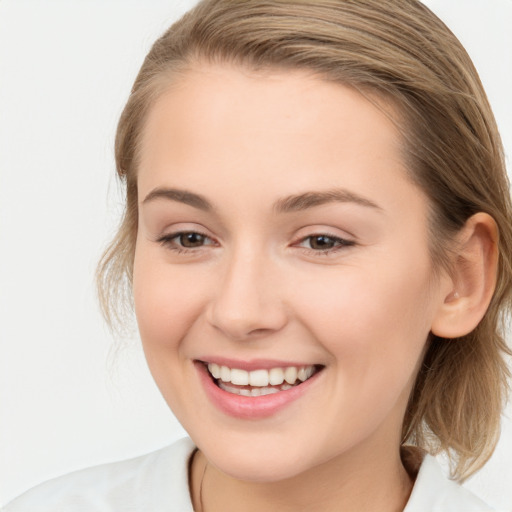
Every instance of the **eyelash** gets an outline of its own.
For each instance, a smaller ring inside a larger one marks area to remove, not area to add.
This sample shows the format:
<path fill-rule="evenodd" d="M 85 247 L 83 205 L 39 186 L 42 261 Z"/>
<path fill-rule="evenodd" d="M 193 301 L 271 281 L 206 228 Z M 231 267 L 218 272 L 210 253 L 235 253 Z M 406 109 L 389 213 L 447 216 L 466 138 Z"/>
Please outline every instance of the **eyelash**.
<path fill-rule="evenodd" d="M 207 235 L 198 231 L 179 231 L 179 232 L 168 234 L 161 237 L 156 240 L 160 243 L 165 247 L 179 254 L 195 252 L 199 249 L 201 249 L 206 245 L 215 245 L 215 242 Z M 180 245 L 177 241 L 182 237 L 188 235 L 197 235 L 204 238 L 212 241 L 214 243 L 205 244 L 195 247 L 187 247 Z"/>
<path fill-rule="evenodd" d="M 182 231 L 165 235 L 156 240 L 165 247 L 179 254 L 182 254 L 194 252 L 206 246 L 216 245 L 216 242 L 207 235 L 197 231 Z M 297 242 L 293 244 L 296 247 L 300 247 L 310 254 L 317 256 L 321 256 L 333 254 L 357 244 L 353 241 L 325 233 L 319 234 L 313 234 L 302 238 Z M 197 235 L 205 240 L 209 240 L 213 243 L 204 244 L 194 247 L 186 247 L 179 244 L 178 240 L 182 237 L 188 235 Z M 324 238 L 336 245 L 325 249 L 314 249 L 311 247 L 305 247 L 301 245 L 308 240 Z"/>
<path fill-rule="evenodd" d="M 335 244 L 335 246 L 324 249 L 314 249 L 311 247 L 303 247 L 306 251 L 314 255 L 323 256 L 327 256 L 338 252 L 347 248 L 355 245 L 354 241 L 345 239 L 337 236 L 331 235 L 327 233 L 321 233 L 309 235 L 303 238 L 297 242 L 299 243 L 294 244 L 299 246 L 308 240 L 309 240 L 311 244 L 312 239 L 318 239 L 322 238 L 326 239 Z"/>

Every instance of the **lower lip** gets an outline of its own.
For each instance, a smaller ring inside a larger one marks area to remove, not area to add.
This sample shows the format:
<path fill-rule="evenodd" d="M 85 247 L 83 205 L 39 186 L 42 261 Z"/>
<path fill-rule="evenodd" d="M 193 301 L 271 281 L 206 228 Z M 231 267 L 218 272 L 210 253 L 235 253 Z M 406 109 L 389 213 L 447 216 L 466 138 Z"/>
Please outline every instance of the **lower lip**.
<path fill-rule="evenodd" d="M 208 397 L 218 409 L 230 416 L 242 419 L 257 419 L 266 418 L 274 415 L 305 394 L 315 382 L 322 371 L 318 372 L 306 381 L 289 389 L 280 392 L 262 396 L 254 397 L 247 397 L 230 393 L 221 389 L 214 381 L 207 369 L 204 363 L 196 361 L 195 365 L 200 377 L 201 382 Z"/>

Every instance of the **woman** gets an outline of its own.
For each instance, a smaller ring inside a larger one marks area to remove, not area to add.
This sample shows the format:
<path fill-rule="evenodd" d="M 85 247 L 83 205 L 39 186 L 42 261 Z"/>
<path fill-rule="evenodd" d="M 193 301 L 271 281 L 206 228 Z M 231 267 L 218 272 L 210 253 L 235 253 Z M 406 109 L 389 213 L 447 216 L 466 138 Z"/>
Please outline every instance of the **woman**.
<path fill-rule="evenodd" d="M 475 70 L 460 44 L 439 20 L 419 2 L 328 1 L 202 2 L 156 42 L 141 69 L 119 124 L 116 145 L 117 172 L 127 183 L 127 207 L 123 224 L 99 267 L 100 286 L 107 315 L 113 322 L 126 285 L 133 298 L 143 346 L 151 372 L 164 397 L 193 440 L 136 460 L 87 470 L 43 486 L 10 505 L 6 510 L 34 510 L 33 505 L 45 503 L 43 510 L 88 510 L 109 507 L 113 510 L 218 510 L 267 508 L 274 510 L 490 510 L 483 503 L 440 475 L 433 459 L 423 452 L 445 450 L 452 456 L 454 478 L 462 480 L 484 464 L 495 445 L 507 378 L 500 321 L 510 306 L 511 207 L 499 136 Z"/>

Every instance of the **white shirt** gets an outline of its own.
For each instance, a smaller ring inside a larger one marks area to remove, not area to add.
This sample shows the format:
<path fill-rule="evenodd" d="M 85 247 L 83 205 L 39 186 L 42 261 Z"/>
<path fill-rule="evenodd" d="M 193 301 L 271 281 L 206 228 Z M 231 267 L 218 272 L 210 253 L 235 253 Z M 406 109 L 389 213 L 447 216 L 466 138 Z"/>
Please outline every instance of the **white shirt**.
<path fill-rule="evenodd" d="M 189 495 L 188 474 L 188 461 L 195 448 L 190 439 L 185 438 L 169 446 L 146 455 L 125 461 L 106 464 L 71 473 L 42 484 L 30 490 L 7 505 L 1 512 L 183 512 L 194 512 Z M 427 454 L 422 463 L 409 500 L 404 512 L 486 512 L 493 510 L 466 489 L 445 477 L 435 458 Z"/>

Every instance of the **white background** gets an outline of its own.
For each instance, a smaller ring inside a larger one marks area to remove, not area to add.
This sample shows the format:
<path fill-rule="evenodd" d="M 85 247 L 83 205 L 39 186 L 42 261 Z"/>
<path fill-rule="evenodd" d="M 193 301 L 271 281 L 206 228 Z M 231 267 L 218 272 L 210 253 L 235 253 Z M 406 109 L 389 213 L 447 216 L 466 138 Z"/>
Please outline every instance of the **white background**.
<path fill-rule="evenodd" d="M 194 0 L 0 0 L 0 504 L 5 502 L 36 483 L 81 467 L 137 455 L 165 445 L 184 434 L 152 383 L 136 340 L 114 357 L 108 357 L 113 341 L 98 312 L 93 281 L 94 266 L 117 221 L 122 201 L 114 176 L 113 141 L 116 123 L 138 69 L 152 42 L 170 23 L 194 4 Z M 512 149 L 512 0 L 431 0 L 427 2 L 461 39 L 476 63 L 494 109 L 504 138 L 510 168 Z M 466 485 L 498 509 L 512 509 L 512 421 L 504 418 L 502 440 L 488 466 Z"/>

